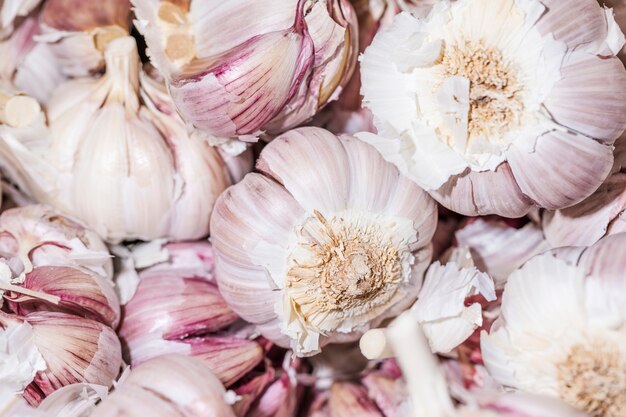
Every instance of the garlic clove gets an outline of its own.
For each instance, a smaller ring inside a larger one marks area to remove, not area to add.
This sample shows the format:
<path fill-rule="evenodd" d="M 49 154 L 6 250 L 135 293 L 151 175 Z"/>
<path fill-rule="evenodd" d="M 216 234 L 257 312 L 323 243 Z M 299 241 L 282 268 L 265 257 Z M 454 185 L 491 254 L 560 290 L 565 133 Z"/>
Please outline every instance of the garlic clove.
<path fill-rule="evenodd" d="M 108 396 L 106 400 L 99 404 L 90 415 L 93 417 L 139 417 L 143 416 L 160 417 L 186 417 L 176 405 L 169 402 L 152 392 L 133 385 L 121 387 Z"/>
<path fill-rule="evenodd" d="M 472 254 L 472 260 L 480 271 L 488 273 L 495 281 L 497 287 L 502 287 L 511 273 L 533 257 L 548 250 L 550 246 L 545 239 L 541 229 L 535 223 L 529 223 L 518 230 L 502 221 L 478 219 L 455 232 L 455 236 L 459 247 L 468 247 Z"/>
<path fill-rule="evenodd" d="M 234 413 L 239 417 L 247 416 L 249 411 L 257 399 L 275 379 L 276 373 L 273 367 L 267 366 L 266 371 L 237 387 L 233 388 L 238 400 L 232 405 Z"/>
<path fill-rule="evenodd" d="M 383 413 L 380 411 L 369 397 L 367 391 L 364 387 L 348 382 L 337 382 L 332 385 L 328 402 L 330 414 L 334 417 L 348 417 L 357 415 L 367 417 L 384 417 Z"/>
<path fill-rule="evenodd" d="M 250 134 L 260 131 L 287 103 L 296 93 L 302 79 L 306 78 L 312 64 L 313 46 L 310 39 L 303 30 L 301 20 L 292 29 L 269 33 L 252 39 L 223 57 L 213 65 L 208 65 L 202 61 L 194 62 L 170 84 L 170 91 L 182 116 L 197 128 L 208 131 L 213 135 L 227 137 Z"/>
<path fill-rule="evenodd" d="M 38 6 L 41 0 L 4 0 L 0 5 L 0 39 L 11 34 L 13 31 L 13 23 L 20 17 L 25 17 Z"/>
<path fill-rule="evenodd" d="M 592 139 L 566 132 L 553 131 L 538 138 L 535 150 L 532 154 L 517 148 L 510 150 L 508 157 L 512 172 L 522 192 L 543 207 L 549 209 L 556 209 L 570 206 L 580 202 L 598 189 L 611 170 L 611 166 L 613 161 L 612 146 L 603 145 Z M 549 177 L 551 181 L 544 181 Z"/>
<path fill-rule="evenodd" d="M 509 164 L 504 162 L 493 171 L 478 172 L 470 171 L 446 182 L 442 187 L 430 193 L 434 198 L 446 207 L 460 214 L 473 216 L 477 215 L 496 214 L 508 217 L 520 217 L 526 214 L 532 206 L 532 202 L 522 193 L 513 175 Z"/>
<path fill-rule="evenodd" d="M 41 402 L 37 408 L 40 411 L 56 417 L 88 417 L 94 410 L 97 402 L 104 400 L 108 395 L 109 391 L 109 387 L 94 384 L 76 383 L 64 387 L 54 392 Z"/>
<path fill-rule="evenodd" d="M 623 288 L 626 282 L 623 277 L 624 263 L 624 259 L 623 255 L 625 250 L 624 243 L 626 240 L 626 233 L 621 233 L 611 236 L 607 236 L 586 250 L 579 258 L 578 263 L 588 274 L 595 278 L 607 283 L 610 293 L 616 292 L 616 295 L 621 295 L 625 292 L 615 290 Z"/>
<path fill-rule="evenodd" d="M 71 76 L 84 76 L 100 70 L 104 67 L 103 54 L 108 44 L 114 39 L 128 35 L 130 31 L 131 17 L 130 2 L 126 0 L 107 0 L 97 4 L 89 2 L 76 2 L 72 0 L 53 0 L 46 1 L 42 9 L 40 17 L 43 33 L 39 40 L 50 44 L 51 49 L 65 74 Z M 70 8 L 73 12 L 68 15 Z"/>
<path fill-rule="evenodd" d="M 97 407 L 94 416 L 116 415 L 118 414 L 106 414 L 104 411 L 117 404 L 119 398 L 124 398 L 126 389 L 131 391 L 150 393 L 175 409 L 175 413 L 167 415 L 198 416 L 196 417 L 211 415 L 223 417 L 234 417 L 233 411 L 225 402 L 225 389 L 216 377 L 212 374 L 210 370 L 195 359 L 177 355 L 164 355 L 149 361 L 133 369 L 127 378 L 111 396 Z M 139 411 L 135 407 L 140 406 L 144 401 L 135 401 L 135 404 L 130 403 L 128 409 L 132 411 L 132 416 L 140 416 Z"/>
<path fill-rule="evenodd" d="M 110 386 L 118 374 L 122 362 L 120 342 L 112 329 L 98 322 L 62 313 L 46 312 L 34 312 L 21 319 L 2 317 L 3 322 L 25 321 L 33 327 L 34 342 L 41 354 L 47 366 L 45 370 L 38 372 L 33 381 L 25 390 L 24 396 L 31 405 L 37 405 L 48 395 L 66 385 L 79 382 L 84 382 Z"/>
<path fill-rule="evenodd" d="M 410 405 L 406 389 L 406 385 L 401 378 L 393 377 L 383 372 L 373 372 L 365 376 L 362 381 L 363 385 L 367 388 L 368 395 L 375 403 L 385 416 L 399 416 L 410 415 Z"/>
<path fill-rule="evenodd" d="M 57 311 L 75 314 L 82 317 L 96 320 L 113 328 L 117 327 L 120 319 L 120 306 L 111 280 L 70 267 L 41 266 L 26 274 L 25 281 L 20 285 L 30 290 L 53 296 L 58 297 L 58 303 L 52 304 L 34 297 L 15 295 L 11 298 L 13 311 L 21 315 L 26 315 L 31 312 L 43 310 L 50 311 Z"/>
<path fill-rule="evenodd" d="M 626 78 L 621 61 L 615 57 L 608 58 L 582 53 L 570 55 L 568 62 L 561 69 L 561 79 L 555 85 L 550 95 L 545 102 L 546 107 L 556 122 L 574 131 L 581 133 L 602 143 L 612 144 L 626 129 L 626 119 L 617 116 L 626 112 L 626 92 L 611 87 L 612 83 L 619 84 L 626 83 Z M 588 105 L 583 109 L 574 104 L 583 99 Z M 611 83 L 606 83 L 607 77 L 611 79 Z"/>

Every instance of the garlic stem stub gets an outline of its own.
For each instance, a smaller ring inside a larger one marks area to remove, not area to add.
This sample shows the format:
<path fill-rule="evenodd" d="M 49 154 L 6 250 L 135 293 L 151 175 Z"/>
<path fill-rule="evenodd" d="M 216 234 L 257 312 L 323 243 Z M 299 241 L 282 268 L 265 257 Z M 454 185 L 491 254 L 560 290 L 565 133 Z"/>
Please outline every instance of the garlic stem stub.
<path fill-rule="evenodd" d="M 51 0 L 44 3 L 39 17 L 41 25 L 42 34 L 38 36 L 37 40 L 48 44 L 57 61 L 57 64 L 65 75 L 74 77 L 85 76 L 102 70 L 105 64 L 104 55 L 107 46 L 112 40 L 129 35 L 131 27 L 131 6 L 129 0 L 102 0 L 97 2 L 89 1 L 63 0 Z"/>
<path fill-rule="evenodd" d="M 427 18 L 420 20 L 407 13 L 398 14 L 390 27 L 379 32 L 363 56 L 361 64 L 363 104 L 373 112 L 378 134 L 364 133 L 358 136 L 374 146 L 404 173 L 428 191 L 436 200 L 453 211 L 469 216 L 495 214 L 507 217 L 522 217 L 534 206 L 555 210 L 574 205 L 592 194 L 606 178 L 613 162 L 612 145 L 626 127 L 626 71 L 615 55 L 624 45 L 624 37 L 615 22 L 611 11 L 600 7 L 594 0 L 577 0 L 565 3 L 558 0 L 506 0 L 495 4 L 487 0 L 461 0 L 456 2 L 442 1 L 436 4 Z"/>
<path fill-rule="evenodd" d="M 276 139 L 263 150 L 257 163 L 258 173 L 248 174 L 241 182 L 227 190 L 219 199 L 211 221 L 213 247 L 216 255 L 216 275 L 221 294 L 232 309 L 244 319 L 256 325 L 264 336 L 282 346 L 290 346 L 298 356 L 316 354 L 325 343 L 355 341 L 364 332 L 400 312 L 414 301 L 421 285 L 423 273 L 431 257 L 430 241 L 434 233 L 437 217 L 434 203 L 427 194 L 388 163 L 370 146 L 350 136 L 338 137 L 320 128 L 301 128 L 290 131 Z"/>
<path fill-rule="evenodd" d="M 208 137 L 237 138 L 244 141 L 256 141 L 261 133 L 279 134 L 310 119 L 328 102 L 335 99 L 349 79 L 356 63 L 358 30 L 354 10 L 347 0 L 261 0 L 255 1 L 235 0 L 224 3 L 219 0 L 193 0 L 182 2 L 151 0 L 132 0 L 136 17 L 135 24 L 146 40 L 150 60 L 165 76 L 171 94 L 183 119 Z"/>

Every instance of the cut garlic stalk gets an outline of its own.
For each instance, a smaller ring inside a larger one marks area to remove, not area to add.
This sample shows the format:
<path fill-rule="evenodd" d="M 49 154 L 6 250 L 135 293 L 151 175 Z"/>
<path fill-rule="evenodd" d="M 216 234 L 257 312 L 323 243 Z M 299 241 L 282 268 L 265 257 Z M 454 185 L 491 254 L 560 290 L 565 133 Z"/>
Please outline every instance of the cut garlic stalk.
<path fill-rule="evenodd" d="M 103 0 L 98 2 L 67 0 L 49 0 L 44 3 L 40 16 L 42 34 L 36 38 L 40 42 L 48 43 L 62 71 L 69 76 L 83 76 L 104 69 L 104 53 L 108 44 L 114 39 L 130 35 L 131 13 L 129 0 Z"/>
<path fill-rule="evenodd" d="M 374 113 L 378 135 L 363 133 L 359 137 L 373 145 L 405 174 L 422 186 L 447 208 L 466 215 L 498 214 L 508 217 L 522 217 L 534 206 L 557 209 L 574 205 L 595 192 L 610 171 L 613 160 L 612 145 L 626 127 L 626 71 L 615 55 L 622 47 L 624 39 L 612 16 L 592 0 L 576 0 L 567 4 L 554 0 L 503 0 L 496 5 L 488 0 L 460 0 L 453 3 L 444 0 L 436 4 L 428 18 L 420 20 L 407 13 L 398 14 L 389 28 L 378 33 L 362 60 L 362 91 L 365 105 Z M 607 83 L 607 77 L 618 82 Z"/>
<path fill-rule="evenodd" d="M 559 398 L 593 417 L 611 417 L 623 415 L 626 411 L 626 286 L 624 256 L 626 245 L 626 234 L 618 234 L 603 239 L 589 249 L 581 248 L 576 258 L 565 257 L 567 253 L 545 254 L 534 258 L 510 276 L 504 291 L 500 319 L 494 323 L 490 334 L 482 333 L 481 348 L 486 367 L 497 381 L 508 387 Z"/>
<path fill-rule="evenodd" d="M 166 77 L 172 96 L 183 118 L 206 135 L 252 141 L 262 132 L 280 133 L 309 119 L 329 101 L 335 99 L 349 78 L 356 62 L 357 42 L 356 18 L 350 4 L 344 0 L 260 0 L 253 2 L 238 0 L 222 3 L 218 0 L 193 0 L 185 2 L 150 0 L 132 0 L 137 18 L 136 26 L 145 37 L 151 61 Z M 241 26 L 242 20 L 250 23 Z"/>
<path fill-rule="evenodd" d="M 10 94 L 0 91 L 0 123 L 6 124 L 12 127 L 20 128 L 32 125 L 41 113 L 41 107 L 38 101 L 32 98 L 22 94 Z"/>
<path fill-rule="evenodd" d="M 420 286 L 423 272 L 431 256 L 430 241 L 436 225 L 436 211 L 432 200 L 412 182 L 400 175 L 396 168 L 384 161 L 373 148 L 351 137 L 337 137 L 322 129 L 302 128 L 284 134 L 265 148 L 256 166 L 263 174 L 249 174 L 221 196 L 212 219 L 212 238 L 217 260 L 217 278 L 221 293 L 231 308 L 246 320 L 256 324 L 263 335 L 283 346 L 291 346 L 299 356 L 317 353 L 324 343 L 356 340 L 364 331 L 397 314 L 414 301 Z"/>

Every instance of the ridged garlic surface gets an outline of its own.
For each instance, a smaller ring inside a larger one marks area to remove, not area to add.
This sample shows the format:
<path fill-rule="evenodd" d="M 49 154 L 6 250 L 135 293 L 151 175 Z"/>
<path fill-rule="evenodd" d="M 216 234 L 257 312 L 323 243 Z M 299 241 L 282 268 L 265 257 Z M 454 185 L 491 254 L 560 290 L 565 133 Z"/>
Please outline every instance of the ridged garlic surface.
<path fill-rule="evenodd" d="M 490 334 L 482 333 L 481 348 L 486 367 L 498 382 L 510 388 L 557 397 L 594 417 L 614 417 L 624 415 L 626 411 L 626 283 L 625 269 L 626 234 L 618 234 L 604 238 L 590 248 L 571 248 L 535 257 L 510 276 L 504 290 L 500 318 L 493 324 Z"/>
<path fill-rule="evenodd" d="M 223 2 L 219 0 L 162 1 L 156 0 L 132 0 L 137 18 L 136 26 L 145 37 L 151 62 L 165 75 L 172 96 L 182 117 L 209 138 L 238 138 L 245 141 L 254 141 L 264 132 L 277 135 L 311 118 L 329 101 L 335 99 L 353 72 L 357 51 L 357 27 L 353 9 L 346 0 L 258 0 L 253 2 L 242 0 Z"/>
<path fill-rule="evenodd" d="M 421 285 L 423 273 L 431 257 L 430 241 L 434 232 L 437 217 L 434 203 L 427 194 L 388 163 L 370 146 L 350 136 L 337 137 L 320 128 L 299 128 L 278 137 L 264 149 L 257 163 L 258 173 L 248 174 L 243 181 L 228 189 L 219 199 L 211 221 L 212 241 L 216 257 L 216 274 L 220 291 L 231 308 L 247 321 L 256 324 L 264 336 L 283 346 L 291 346 L 298 355 L 313 355 L 326 343 L 356 340 L 362 332 L 397 314 L 413 302 Z"/>
<path fill-rule="evenodd" d="M 626 71 L 615 55 L 624 45 L 624 36 L 616 25 L 611 11 L 600 7 L 594 0 L 504 0 L 496 4 L 487 0 L 461 0 L 453 3 L 443 1 L 436 4 L 427 18 L 420 20 L 407 13 L 398 14 L 390 27 L 378 33 L 361 59 L 362 89 L 365 104 L 373 113 L 378 135 L 365 133 L 358 136 L 374 146 L 406 175 L 430 192 L 443 206 L 465 215 L 499 214 L 508 217 L 522 217 L 534 206 L 557 209 L 574 205 L 593 193 L 609 174 L 613 160 L 612 146 L 626 126 Z"/>
<path fill-rule="evenodd" d="M 122 36 L 110 42 L 105 53 L 106 73 L 98 79 L 86 78 L 70 81 L 58 88 L 47 108 L 48 126 L 34 126 L 29 129 L 7 129 L 0 132 L 0 155 L 11 178 L 25 191 L 33 197 L 81 220 L 109 242 L 136 239 L 150 240 L 163 237 L 180 240 L 200 238 L 208 234 L 209 219 L 215 199 L 229 184 L 228 173 L 217 151 L 204 142 L 190 137 L 184 124 L 175 111 L 164 86 L 141 70 L 135 39 Z"/>
<path fill-rule="evenodd" d="M 92 1 L 68 0 L 47 0 L 43 5 L 41 12 L 39 16 L 42 34 L 37 37 L 38 41 L 48 44 L 62 72 L 68 76 L 85 76 L 104 68 L 104 53 L 108 44 L 114 39 L 129 35 L 131 27 L 131 6 L 129 0 L 101 0 L 96 2 Z"/>

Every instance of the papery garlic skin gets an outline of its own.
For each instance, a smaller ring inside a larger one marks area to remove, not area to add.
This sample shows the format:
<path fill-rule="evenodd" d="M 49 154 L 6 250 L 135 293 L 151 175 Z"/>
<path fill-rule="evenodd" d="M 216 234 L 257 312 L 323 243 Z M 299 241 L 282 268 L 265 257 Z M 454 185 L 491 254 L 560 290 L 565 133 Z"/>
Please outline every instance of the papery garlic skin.
<path fill-rule="evenodd" d="M 165 355 L 151 360 L 132 370 L 128 378 L 110 395 L 96 407 L 91 417 L 106 417 L 121 416 L 130 417 L 155 416 L 172 417 L 176 416 L 185 417 L 203 417 L 207 416 L 234 417 L 232 409 L 225 401 L 225 389 L 211 371 L 200 362 L 194 359 L 178 355 Z"/>
<path fill-rule="evenodd" d="M 175 112 L 164 87 L 141 71 L 135 39 L 123 36 L 110 42 L 105 53 L 106 73 L 98 79 L 87 78 L 71 81 L 59 87 L 48 105 L 49 130 L 42 128 L 32 143 L 27 143 L 20 137 L 24 132 L 14 130 L 0 133 L 0 154 L 12 178 L 31 196 L 83 221 L 110 243 L 130 239 L 149 240 L 164 237 L 178 240 L 200 238 L 208 234 L 209 218 L 216 196 L 229 185 L 228 174 L 217 151 L 202 141 L 190 138 L 184 124 Z"/>
<path fill-rule="evenodd" d="M 220 291 L 231 308 L 247 321 L 256 324 L 264 336 L 283 346 L 291 346 L 299 356 L 315 354 L 324 343 L 356 340 L 362 332 L 397 314 L 413 302 L 421 285 L 422 275 L 431 255 L 430 243 L 436 224 L 435 204 L 425 193 L 388 163 L 371 147 L 351 137 L 337 137 L 320 128 L 301 128 L 286 133 L 267 146 L 261 154 L 257 167 L 263 174 L 250 174 L 220 197 L 212 218 L 212 241 L 216 256 L 217 276 Z"/>
<path fill-rule="evenodd" d="M 452 3 L 445 1 L 436 4 L 427 19 L 419 20 L 407 13 L 398 15 L 389 29 L 380 32 L 366 51 L 361 61 L 364 103 L 373 113 L 378 135 L 364 133 L 358 136 L 373 145 L 405 174 L 422 186 L 447 208 L 466 215 L 498 214 L 508 217 L 522 217 L 534 206 L 557 209 L 577 204 L 597 189 L 610 171 L 613 159 L 611 146 L 626 127 L 626 71 L 615 55 L 625 42 L 610 13 L 591 0 L 576 0 L 566 8 L 553 0 L 507 0 L 496 5 L 486 0 L 463 0 Z"/>
<path fill-rule="evenodd" d="M 350 4 L 344 0 L 303 1 L 299 0 L 264 0 L 252 2 L 237 0 L 223 4 L 216 0 L 206 1 L 195 0 L 184 2 L 149 0 L 132 0 L 137 18 L 136 26 L 145 37 L 151 61 L 166 77 L 170 91 L 180 113 L 185 120 L 208 136 L 255 141 L 262 132 L 278 134 L 298 125 L 310 118 L 329 101 L 335 99 L 351 75 L 356 61 L 357 47 L 356 18 Z M 251 23 L 242 27 L 241 20 Z"/>
<path fill-rule="evenodd" d="M 4 0 L 0 2 L 0 40 L 11 34 L 14 28 L 13 24 L 17 18 L 26 16 L 34 9 L 38 6 L 41 0 Z"/>
<path fill-rule="evenodd" d="M 624 261 L 614 249 L 623 247 L 626 235 L 622 234 L 605 238 L 589 249 L 582 248 L 573 262 L 559 253 L 537 256 L 510 276 L 504 291 L 501 317 L 493 326 L 490 334 L 482 333 L 481 348 L 486 367 L 497 381 L 509 387 L 559 398 L 594 417 L 610 417 L 622 415 L 626 409 L 626 325 Z"/>
<path fill-rule="evenodd" d="M 74 77 L 87 75 L 100 70 L 104 68 L 104 53 L 107 45 L 114 39 L 129 35 L 131 23 L 131 13 L 129 0 L 105 0 L 97 3 L 71 0 L 51 0 L 44 3 L 40 16 L 42 35 L 38 36 L 37 40 L 48 44 L 57 61 L 59 66 L 65 75 Z"/>
<path fill-rule="evenodd" d="M 31 325 L 27 323 L 10 323 L 4 329 L 0 328 L 0 379 L 3 388 L 8 390 L 15 394 L 22 393 L 25 388 L 30 384 L 35 377 L 36 373 L 45 370 L 47 366 L 34 341 L 33 329 Z"/>

